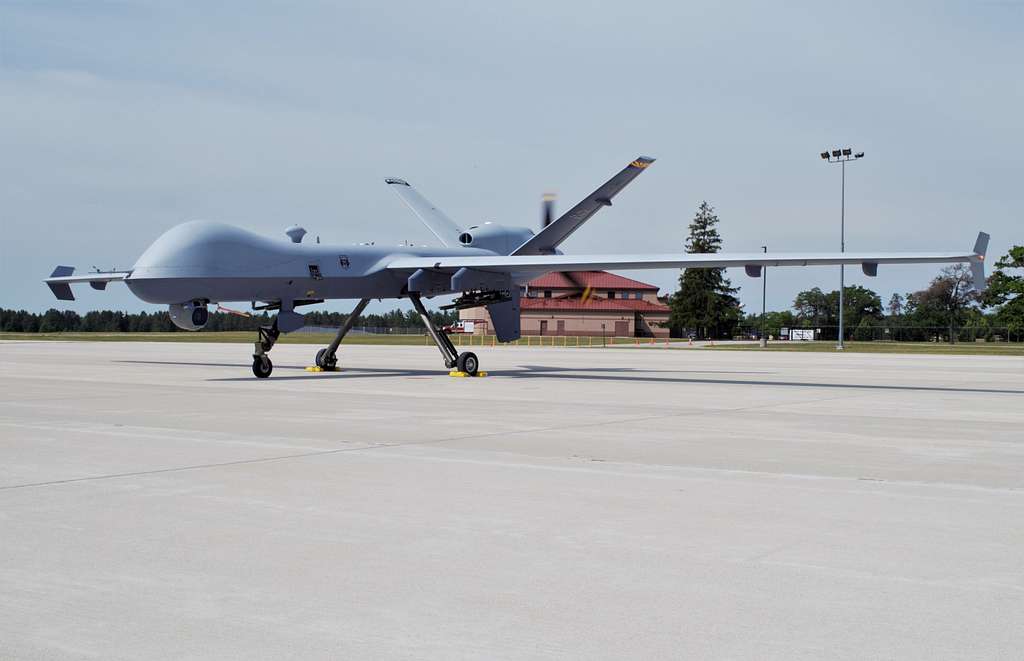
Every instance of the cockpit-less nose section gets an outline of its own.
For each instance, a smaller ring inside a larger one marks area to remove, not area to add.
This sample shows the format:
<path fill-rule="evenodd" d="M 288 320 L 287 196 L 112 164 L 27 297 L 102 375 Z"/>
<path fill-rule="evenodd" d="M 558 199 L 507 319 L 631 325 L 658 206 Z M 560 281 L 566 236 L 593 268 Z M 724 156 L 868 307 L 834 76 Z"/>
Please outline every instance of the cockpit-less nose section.
<path fill-rule="evenodd" d="M 422 297 L 455 293 L 454 308 L 486 306 L 499 342 L 519 338 L 519 293 L 522 284 L 546 272 L 578 270 L 711 268 L 742 267 L 750 277 L 761 277 L 764 267 L 859 264 L 867 276 L 876 276 L 879 264 L 938 263 L 970 263 L 975 289 L 985 289 L 984 261 L 989 235 L 980 232 L 972 251 L 897 253 L 760 253 L 563 255 L 558 247 L 600 209 L 611 206 L 615 196 L 655 161 L 640 156 L 568 211 L 555 219 L 553 199 L 545 195 L 540 228 L 536 233 L 527 227 L 507 227 L 487 222 L 464 227 L 455 223 L 402 179 L 386 179 L 388 185 L 433 234 L 440 246 L 387 246 L 370 243 L 347 246 L 302 242 L 307 230 L 296 225 L 286 229 L 287 240 L 273 239 L 221 223 L 189 222 L 170 229 L 143 253 L 131 270 L 74 274 L 74 268 L 59 265 L 45 281 L 59 300 L 73 300 L 71 284 L 86 282 L 100 291 L 111 281 L 122 281 L 143 301 L 168 305 L 172 322 L 183 330 L 199 330 L 209 322 L 208 304 L 249 300 L 255 309 L 278 311 L 271 326 L 261 327 L 253 356 L 253 374 L 264 379 L 273 371 L 268 354 L 281 334 L 302 328 L 303 318 L 296 308 L 334 298 L 360 300 L 331 344 L 317 352 L 315 364 L 324 369 L 335 369 L 339 344 L 371 299 L 409 298 L 449 367 L 474 375 L 480 364 L 473 352 L 459 353 L 445 334 L 434 325 L 422 303 Z"/>

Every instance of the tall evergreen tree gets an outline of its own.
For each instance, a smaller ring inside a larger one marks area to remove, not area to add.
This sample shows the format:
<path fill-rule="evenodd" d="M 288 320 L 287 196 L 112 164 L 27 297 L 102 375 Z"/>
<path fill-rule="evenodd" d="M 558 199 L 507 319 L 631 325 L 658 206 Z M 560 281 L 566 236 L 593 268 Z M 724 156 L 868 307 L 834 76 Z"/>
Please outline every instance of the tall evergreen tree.
<path fill-rule="evenodd" d="M 686 269 L 680 274 L 678 291 L 671 297 L 670 304 L 671 311 L 668 325 L 677 333 L 692 331 L 699 337 L 727 337 L 732 335 L 742 315 L 739 302 L 735 295 L 738 291 L 724 275 L 724 268 L 712 269 Z M 717 227 L 719 220 L 712 206 L 703 200 L 693 220 L 689 225 L 689 235 L 685 243 L 686 253 L 715 253 L 720 251 L 722 242 Z"/>
<path fill-rule="evenodd" d="M 889 315 L 892 317 L 898 317 L 902 315 L 905 305 L 904 298 L 898 293 L 893 293 L 889 301 L 888 306 Z"/>

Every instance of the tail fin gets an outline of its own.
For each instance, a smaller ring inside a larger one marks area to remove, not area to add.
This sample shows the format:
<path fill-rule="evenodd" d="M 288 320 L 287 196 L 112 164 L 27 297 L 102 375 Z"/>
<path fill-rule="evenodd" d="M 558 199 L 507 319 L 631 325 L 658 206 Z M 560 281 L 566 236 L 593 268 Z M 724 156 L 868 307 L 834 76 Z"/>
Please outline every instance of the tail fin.
<path fill-rule="evenodd" d="M 53 282 L 47 281 L 47 284 L 55 296 L 59 300 L 75 300 L 70 285 L 66 282 Z M 73 275 L 75 268 L 68 266 L 57 266 L 51 274 L 50 278 L 65 278 Z"/>
<path fill-rule="evenodd" d="M 104 290 L 108 282 L 117 281 L 122 281 L 130 275 L 131 271 L 97 271 L 79 276 L 74 276 L 74 267 L 66 266 L 57 266 L 49 277 L 45 281 L 58 300 L 75 300 L 70 285 L 76 283 L 88 282 L 93 289 Z"/>
<path fill-rule="evenodd" d="M 970 261 L 970 265 L 974 289 L 980 293 L 984 292 L 987 286 L 984 267 L 984 262 L 990 237 L 986 232 L 979 232 L 974 248 L 974 258 Z"/>
<path fill-rule="evenodd" d="M 395 178 L 389 178 L 384 181 L 390 185 L 400 198 L 437 238 L 445 246 L 459 246 L 460 228 L 441 211 L 421 195 L 404 180 Z"/>
<path fill-rule="evenodd" d="M 530 255 L 553 254 L 556 248 L 603 207 L 612 205 L 612 198 L 648 167 L 656 159 L 640 156 L 574 207 L 557 219 L 552 222 L 514 251 L 511 255 Z"/>

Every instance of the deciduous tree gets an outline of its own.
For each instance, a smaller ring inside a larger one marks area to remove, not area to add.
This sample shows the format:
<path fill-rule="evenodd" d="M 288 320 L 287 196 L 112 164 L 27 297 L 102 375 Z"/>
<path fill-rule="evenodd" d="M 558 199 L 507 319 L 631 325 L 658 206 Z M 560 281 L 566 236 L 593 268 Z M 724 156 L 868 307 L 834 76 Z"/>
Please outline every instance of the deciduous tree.
<path fill-rule="evenodd" d="M 994 321 L 997 326 L 1006 326 L 1010 333 L 1017 335 L 1024 333 L 1024 274 L 1015 275 L 1006 271 L 1011 269 L 1019 272 L 1024 270 L 1024 246 L 1015 246 L 995 264 L 996 268 L 988 280 L 988 287 L 982 299 L 983 305 L 997 308 Z"/>

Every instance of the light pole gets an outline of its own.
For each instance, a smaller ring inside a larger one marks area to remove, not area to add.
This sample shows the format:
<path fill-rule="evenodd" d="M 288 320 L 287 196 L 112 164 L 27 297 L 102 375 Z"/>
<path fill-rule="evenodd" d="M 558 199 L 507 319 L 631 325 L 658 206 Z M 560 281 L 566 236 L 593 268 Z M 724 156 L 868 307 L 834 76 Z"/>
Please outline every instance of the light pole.
<path fill-rule="evenodd" d="M 767 348 L 766 321 L 766 282 L 767 264 L 762 267 L 762 282 L 763 286 L 762 297 L 762 317 L 760 345 L 761 348 Z M 767 246 L 762 246 L 763 253 L 767 254 Z"/>
<path fill-rule="evenodd" d="M 841 252 L 845 253 L 845 162 L 864 158 L 864 152 L 858 152 L 854 154 L 851 148 L 843 148 L 820 152 L 820 157 L 830 163 L 840 163 L 842 172 L 841 195 Z M 844 265 L 840 264 L 839 312 L 839 325 L 837 350 L 844 351 Z"/>

